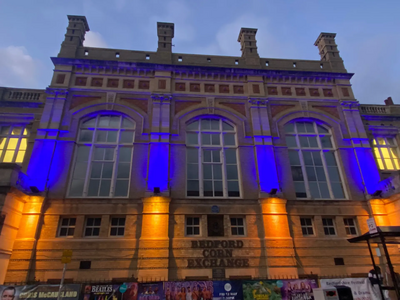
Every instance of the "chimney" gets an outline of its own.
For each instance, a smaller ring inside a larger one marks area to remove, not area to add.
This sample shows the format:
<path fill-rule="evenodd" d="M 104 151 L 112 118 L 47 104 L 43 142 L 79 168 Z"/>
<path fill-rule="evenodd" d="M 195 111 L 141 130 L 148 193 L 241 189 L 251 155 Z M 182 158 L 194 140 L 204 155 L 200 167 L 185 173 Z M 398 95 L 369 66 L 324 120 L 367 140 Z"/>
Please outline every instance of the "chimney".
<path fill-rule="evenodd" d="M 394 103 L 391 97 L 389 97 L 385 100 L 384 101 L 386 106 L 390 106 L 395 104 Z"/>
<path fill-rule="evenodd" d="M 68 25 L 67 30 L 64 41 L 62 42 L 60 51 L 57 57 L 75 57 L 78 47 L 82 47 L 85 37 L 86 32 L 90 30 L 85 16 L 80 16 L 68 15 L 69 24 Z"/>
<path fill-rule="evenodd" d="M 167 52 L 171 53 L 172 51 L 172 39 L 174 36 L 174 23 L 171 23 L 157 22 L 158 47 L 157 52 Z"/>
<path fill-rule="evenodd" d="M 339 54 L 335 40 L 336 34 L 334 33 L 326 33 L 322 32 L 317 39 L 314 45 L 318 47 L 322 62 L 330 62 L 332 69 L 341 69 L 346 71 L 344 65 L 343 61 Z"/>
<path fill-rule="evenodd" d="M 260 65 L 260 58 L 257 49 L 257 44 L 256 37 L 257 29 L 251 28 L 241 28 L 238 38 L 238 42 L 240 42 L 241 46 L 242 56 L 245 60 L 247 65 Z"/>

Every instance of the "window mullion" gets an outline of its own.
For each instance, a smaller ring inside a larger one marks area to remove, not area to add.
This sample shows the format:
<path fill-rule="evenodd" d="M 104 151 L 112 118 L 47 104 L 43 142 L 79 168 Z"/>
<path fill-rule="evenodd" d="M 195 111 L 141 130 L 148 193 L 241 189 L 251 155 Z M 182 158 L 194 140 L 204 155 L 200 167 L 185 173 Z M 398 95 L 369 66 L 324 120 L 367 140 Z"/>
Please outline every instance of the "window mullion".
<path fill-rule="evenodd" d="M 225 158 L 225 154 L 223 146 L 221 149 L 220 147 L 220 161 L 222 173 L 223 194 L 223 197 L 228 197 L 228 187 L 227 172 L 226 167 L 227 169 L 227 164 Z"/>
<path fill-rule="evenodd" d="M 88 188 L 90 181 L 90 177 L 92 161 L 93 152 L 95 147 L 93 143 L 91 145 L 88 158 L 86 175 L 85 180 L 83 192 L 83 196 L 86 197 L 87 197 L 88 192 Z M 94 130 L 94 133 L 96 133 L 96 130 Z M 76 162 L 75 163 L 76 165 Z"/>
<path fill-rule="evenodd" d="M 306 172 L 306 168 L 305 163 L 303 157 L 303 149 L 302 151 L 301 148 L 297 151 L 299 151 L 299 157 L 303 174 L 303 178 L 306 191 L 307 195 L 307 198 L 312 198 L 309 186 L 308 177 Z"/>
<path fill-rule="evenodd" d="M 110 190 L 109 194 L 112 198 L 114 194 L 114 190 L 117 176 L 118 161 L 119 149 L 119 144 L 118 144 L 114 147 L 113 164 L 113 171 L 110 184 Z"/>
<path fill-rule="evenodd" d="M 203 150 L 201 146 L 201 144 L 198 149 L 198 153 L 199 171 L 199 193 L 202 198 L 204 195 L 203 178 L 203 167 L 204 167 L 202 159 L 203 155 L 202 155 Z"/>
<path fill-rule="evenodd" d="M 387 168 L 385 160 L 382 152 L 381 149 L 380 145 L 377 143 L 377 147 L 380 155 L 380 158 L 383 164 L 385 170 L 387 170 Z"/>
<path fill-rule="evenodd" d="M 0 162 L 3 162 L 5 155 L 8 145 L 9 140 L 9 136 L 6 136 L 4 137 L 5 141 L 4 145 L 0 159 Z"/>
<path fill-rule="evenodd" d="M 329 190 L 331 200 L 332 199 L 334 199 L 334 195 L 331 186 L 331 178 L 330 180 L 327 164 L 325 158 L 325 156 L 323 150 L 320 150 L 321 162 L 322 160 L 323 167 L 327 181 L 328 190 Z M 336 160 L 336 156 L 334 155 L 334 156 Z M 334 153 L 333 151 L 333 155 Z"/>

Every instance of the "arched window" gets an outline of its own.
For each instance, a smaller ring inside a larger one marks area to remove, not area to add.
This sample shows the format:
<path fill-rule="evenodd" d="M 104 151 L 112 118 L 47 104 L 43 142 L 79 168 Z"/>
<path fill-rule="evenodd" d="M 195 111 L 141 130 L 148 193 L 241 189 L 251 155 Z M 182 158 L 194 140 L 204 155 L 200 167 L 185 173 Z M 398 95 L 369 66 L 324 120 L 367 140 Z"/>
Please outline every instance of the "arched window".
<path fill-rule="evenodd" d="M 293 122 L 285 124 L 286 141 L 289 151 L 289 156 L 292 174 L 297 198 L 316 199 L 344 199 L 345 197 L 335 151 L 330 130 L 315 122 L 304 121 L 300 122 Z"/>
<path fill-rule="evenodd" d="M 237 144 L 235 127 L 222 119 L 212 118 L 203 118 L 188 124 L 186 128 L 187 162 L 187 196 L 200 197 L 240 197 L 239 179 L 237 161 Z"/>
<path fill-rule="evenodd" d="M 134 137 L 135 123 L 124 116 L 107 114 L 102 114 L 82 122 L 79 131 L 77 142 L 77 147 L 74 167 L 69 192 L 69 196 L 74 197 L 127 197 L 128 195 L 131 170 L 131 165 Z"/>
<path fill-rule="evenodd" d="M 25 125 L 20 125 L 0 124 L 0 162 L 9 163 L 22 163 L 24 158 L 27 147 L 27 141 L 29 133 Z"/>

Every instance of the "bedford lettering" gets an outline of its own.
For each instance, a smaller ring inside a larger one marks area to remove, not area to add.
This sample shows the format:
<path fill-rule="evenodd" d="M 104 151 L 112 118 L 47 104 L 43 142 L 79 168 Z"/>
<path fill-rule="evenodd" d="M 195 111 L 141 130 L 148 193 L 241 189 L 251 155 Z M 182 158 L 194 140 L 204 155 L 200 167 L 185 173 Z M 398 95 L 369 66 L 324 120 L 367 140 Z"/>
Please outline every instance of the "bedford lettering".
<path fill-rule="evenodd" d="M 191 248 L 243 248 L 244 244 L 243 241 L 239 240 L 231 241 L 222 240 L 208 241 L 201 240 L 199 241 L 191 241 L 192 245 L 191 244 Z"/>

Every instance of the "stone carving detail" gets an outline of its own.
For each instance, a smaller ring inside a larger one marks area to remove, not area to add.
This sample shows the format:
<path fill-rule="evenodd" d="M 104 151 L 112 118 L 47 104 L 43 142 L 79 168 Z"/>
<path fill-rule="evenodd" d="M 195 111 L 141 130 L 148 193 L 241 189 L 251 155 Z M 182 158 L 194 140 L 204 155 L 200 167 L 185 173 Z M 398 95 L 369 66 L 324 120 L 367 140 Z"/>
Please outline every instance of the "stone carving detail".
<path fill-rule="evenodd" d="M 284 95 L 291 96 L 292 94 L 291 88 L 289 87 L 282 87 L 281 90 L 282 90 L 282 94 Z"/>
<path fill-rule="evenodd" d="M 186 89 L 186 84 L 183 82 L 176 82 L 175 85 L 175 90 L 178 91 L 185 91 Z"/>
<path fill-rule="evenodd" d="M 358 101 L 340 101 L 340 103 L 342 107 L 343 110 L 358 110 L 359 105 L 360 105 Z"/>
<path fill-rule="evenodd" d="M 207 97 L 206 102 L 207 100 L 208 111 L 210 114 L 214 114 L 215 102 L 215 98 L 213 97 Z"/>
<path fill-rule="evenodd" d="M 196 83 L 190 83 L 190 92 L 200 92 L 200 84 Z"/>
<path fill-rule="evenodd" d="M 251 106 L 266 106 L 268 102 L 269 101 L 264 98 L 249 98 L 248 102 L 249 102 Z"/>
<path fill-rule="evenodd" d="M 139 89 L 149 89 L 150 85 L 150 82 L 146 80 L 140 80 L 139 83 Z"/>
<path fill-rule="evenodd" d="M 301 109 L 303 112 L 304 117 L 309 117 L 308 106 L 308 102 L 306 101 L 299 101 L 300 103 Z"/>
<path fill-rule="evenodd" d="M 161 89 L 166 89 L 166 80 L 164 79 L 159 79 L 158 82 L 158 88 Z"/>
<path fill-rule="evenodd" d="M 239 85 L 234 85 L 233 88 L 235 94 L 244 94 L 244 90 L 243 86 Z"/>
<path fill-rule="evenodd" d="M 119 79 L 115 79 L 115 78 L 113 79 L 108 79 L 107 82 L 107 87 L 114 88 L 118 88 L 119 83 Z"/>
<path fill-rule="evenodd" d="M 350 97 L 349 91 L 348 88 L 344 88 L 346 87 L 342 88 L 342 93 L 344 97 Z"/>
<path fill-rule="evenodd" d="M 116 100 L 116 93 L 114 92 L 107 92 L 106 96 L 107 106 L 107 110 L 112 110 L 115 102 Z"/>
<path fill-rule="evenodd" d="M 152 94 L 151 97 L 153 101 L 153 103 L 157 103 L 157 102 L 165 104 L 170 104 L 170 103 L 172 100 L 172 96 L 169 94 Z"/>
<path fill-rule="evenodd" d="M 87 82 L 87 77 L 76 77 L 75 81 L 75 85 L 78 86 L 86 86 Z"/>
<path fill-rule="evenodd" d="M 129 89 L 133 89 L 134 87 L 134 80 L 124 80 L 123 83 L 123 88 Z"/>
<path fill-rule="evenodd" d="M 229 93 L 229 85 L 219 85 L 219 93 Z"/>
<path fill-rule="evenodd" d="M 260 94 L 260 88 L 259 84 L 254 84 L 252 85 L 253 93 L 256 94 Z"/>
<path fill-rule="evenodd" d="M 91 86 L 94 87 L 102 87 L 103 83 L 103 78 L 92 78 L 91 81 Z"/>
<path fill-rule="evenodd" d="M 320 96 L 318 88 L 309 88 L 310 95 L 314 97 L 318 97 Z"/>
<path fill-rule="evenodd" d="M 332 89 L 323 89 L 324 98 L 325 97 L 333 97 L 333 94 Z"/>
<path fill-rule="evenodd" d="M 296 96 L 304 96 L 306 95 L 305 88 L 295 88 L 296 92 Z"/>
<path fill-rule="evenodd" d="M 216 92 L 215 91 L 215 85 L 213 84 L 205 84 L 205 92 L 212 93 Z"/>
<path fill-rule="evenodd" d="M 278 95 L 278 92 L 277 87 L 268 87 L 267 90 L 268 91 L 268 95 Z"/>

